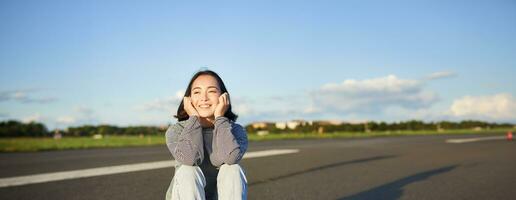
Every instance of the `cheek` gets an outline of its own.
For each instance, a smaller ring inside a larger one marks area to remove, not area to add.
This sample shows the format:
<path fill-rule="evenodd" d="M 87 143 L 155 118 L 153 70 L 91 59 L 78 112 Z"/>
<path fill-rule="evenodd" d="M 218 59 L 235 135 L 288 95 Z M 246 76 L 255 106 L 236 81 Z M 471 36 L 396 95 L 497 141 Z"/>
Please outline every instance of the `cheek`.
<path fill-rule="evenodd" d="M 210 96 L 211 101 L 215 104 L 218 104 L 219 102 L 219 96 L 221 95 L 214 95 Z"/>
<path fill-rule="evenodd" d="M 193 105 L 196 105 L 198 101 L 198 98 L 194 96 L 191 96 L 191 103 L 192 101 Z"/>

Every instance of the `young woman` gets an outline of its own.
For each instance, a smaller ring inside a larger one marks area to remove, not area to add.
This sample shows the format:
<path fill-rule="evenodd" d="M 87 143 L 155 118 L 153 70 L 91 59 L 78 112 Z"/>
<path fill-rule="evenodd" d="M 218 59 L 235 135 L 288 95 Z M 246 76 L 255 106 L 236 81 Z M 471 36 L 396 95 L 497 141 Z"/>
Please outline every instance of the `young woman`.
<path fill-rule="evenodd" d="M 196 199 L 247 199 L 247 181 L 243 170 L 238 163 L 242 158 L 247 149 L 248 144 L 246 131 L 243 127 L 235 122 L 237 116 L 232 111 L 228 92 L 222 80 L 214 71 L 204 70 L 196 73 L 192 78 L 189 83 L 183 99 L 179 106 L 176 117 L 179 121 L 167 129 L 166 136 L 166 144 L 176 161 L 175 174 L 166 193 L 166 200 L 172 200 L 183 199 L 187 200 Z"/>

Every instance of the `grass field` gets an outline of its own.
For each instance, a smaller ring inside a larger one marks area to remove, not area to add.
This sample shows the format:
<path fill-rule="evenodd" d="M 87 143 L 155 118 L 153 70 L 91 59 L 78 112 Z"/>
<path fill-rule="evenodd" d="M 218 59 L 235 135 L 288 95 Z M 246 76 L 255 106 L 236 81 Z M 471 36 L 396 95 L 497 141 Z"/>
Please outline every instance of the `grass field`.
<path fill-rule="evenodd" d="M 294 133 L 286 134 L 271 134 L 264 136 L 253 135 L 249 135 L 249 140 L 254 141 L 272 140 L 287 139 L 316 139 L 349 138 L 355 138 L 378 137 L 401 136 L 430 135 L 471 135 L 475 134 L 492 135 L 496 135 L 505 134 L 509 131 L 515 131 L 512 129 L 495 129 L 491 130 L 480 131 L 468 130 L 449 130 L 440 132 L 434 131 L 395 131 L 373 132 L 339 132 L 335 133 L 315 134 L 298 134 Z"/>
<path fill-rule="evenodd" d="M 29 152 L 54 150 L 77 149 L 99 148 L 118 147 L 165 145 L 165 138 L 162 136 L 147 136 L 143 137 L 135 136 L 106 136 L 101 139 L 94 139 L 91 137 L 67 137 L 57 140 L 50 138 L 4 138 L 0 139 L 0 152 Z M 250 141 L 278 140 L 287 139 L 315 139 L 348 138 L 378 137 L 399 136 L 424 135 L 458 135 L 471 134 L 500 135 L 515 130 L 509 129 L 496 129 L 492 130 L 479 131 L 467 130 L 451 130 L 439 132 L 435 131 L 417 131 L 373 132 L 363 133 L 365 132 L 345 132 L 318 134 L 304 134 L 300 133 L 278 134 L 271 134 L 263 136 L 252 134 L 248 135 Z"/>
<path fill-rule="evenodd" d="M 134 136 L 106 136 L 101 139 L 94 139 L 91 137 L 63 137 L 62 139 L 56 140 L 52 138 L 37 138 L 33 137 L 15 138 L 5 138 L 0 139 L 0 152 L 16 152 L 39 151 L 53 150 L 76 149 L 98 148 L 113 147 L 143 146 L 154 145 L 161 145 L 165 144 L 165 138 L 162 136 L 148 136 L 144 137 Z"/>

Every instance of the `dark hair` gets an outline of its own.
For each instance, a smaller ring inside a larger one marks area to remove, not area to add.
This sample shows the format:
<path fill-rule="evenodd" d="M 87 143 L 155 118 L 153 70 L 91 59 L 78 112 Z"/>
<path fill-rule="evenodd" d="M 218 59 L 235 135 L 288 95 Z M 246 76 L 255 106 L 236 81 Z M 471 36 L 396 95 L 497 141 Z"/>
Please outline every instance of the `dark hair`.
<path fill-rule="evenodd" d="M 209 75 L 213 77 L 217 80 L 219 86 L 222 94 L 226 92 L 229 94 L 222 80 L 219 76 L 218 74 L 213 71 L 209 70 L 201 70 L 194 74 L 189 83 L 184 95 L 184 97 L 190 97 L 191 95 L 191 88 L 193 83 L 199 76 L 204 75 Z M 177 111 L 177 114 L 173 117 L 177 117 L 178 121 L 183 121 L 188 119 L 189 117 L 187 113 L 184 109 L 184 104 L 182 99 Z M 238 116 L 232 112 L 232 107 L 230 103 L 229 107 L 225 113 L 224 116 L 233 121 L 237 121 L 236 120 Z"/>

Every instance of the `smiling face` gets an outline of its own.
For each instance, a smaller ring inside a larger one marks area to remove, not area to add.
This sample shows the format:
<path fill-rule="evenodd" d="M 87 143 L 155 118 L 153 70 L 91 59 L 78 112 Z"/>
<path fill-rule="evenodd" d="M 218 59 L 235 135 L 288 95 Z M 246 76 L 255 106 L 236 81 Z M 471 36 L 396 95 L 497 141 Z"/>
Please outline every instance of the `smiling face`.
<path fill-rule="evenodd" d="M 191 95 L 192 104 L 198 112 L 200 117 L 204 117 L 207 118 L 214 117 L 215 106 L 219 103 L 218 99 L 221 94 L 221 90 L 217 81 L 213 76 L 207 75 L 202 75 L 197 77 L 192 84 Z"/>

